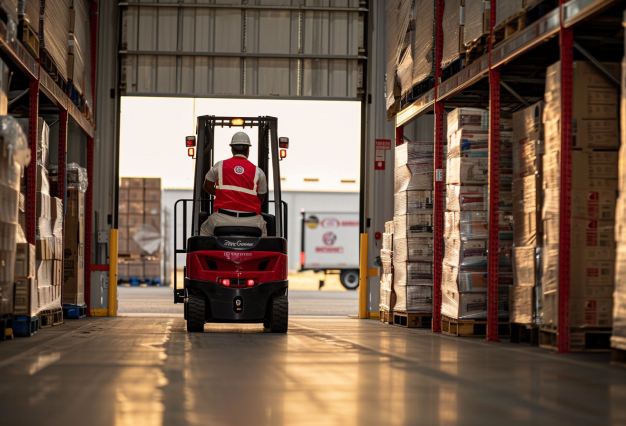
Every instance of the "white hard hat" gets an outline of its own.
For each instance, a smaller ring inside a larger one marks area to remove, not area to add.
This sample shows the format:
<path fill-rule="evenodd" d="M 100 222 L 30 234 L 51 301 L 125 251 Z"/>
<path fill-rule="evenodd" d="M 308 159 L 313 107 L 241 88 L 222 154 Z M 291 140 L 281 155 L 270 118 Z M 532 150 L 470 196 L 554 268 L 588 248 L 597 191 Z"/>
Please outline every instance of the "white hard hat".
<path fill-rule="evenodd" d="M 248 136 L 245 132 L 236 132 L 238 133 L 234 134 L 231 140 L 230 146 L 237 145 L 242 145 L 251 146 L 250 138 Z"/>

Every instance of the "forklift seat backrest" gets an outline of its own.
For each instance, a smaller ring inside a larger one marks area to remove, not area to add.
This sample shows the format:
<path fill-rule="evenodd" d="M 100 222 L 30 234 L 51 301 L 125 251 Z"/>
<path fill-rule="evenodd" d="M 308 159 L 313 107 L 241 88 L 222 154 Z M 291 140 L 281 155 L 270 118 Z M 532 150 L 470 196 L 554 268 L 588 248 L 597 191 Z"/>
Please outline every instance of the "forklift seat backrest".
<path fill-rule="evenodd" d="M 275 237 L 276 235 L 276 223 L 275 216 L 270 214 L 262 213 L 263 219 L 265 220 L 266 224 L 267 236 L 270 237 Z"/>
<path fill-rule="evenodd" d="M 229 236 L 246 237 L 261 237 L 262 233 L 261 229 L 257 227 L 228 226 L 219 226 L 214 229 L 214 235 L 217 237 L 225 237 Z"/>

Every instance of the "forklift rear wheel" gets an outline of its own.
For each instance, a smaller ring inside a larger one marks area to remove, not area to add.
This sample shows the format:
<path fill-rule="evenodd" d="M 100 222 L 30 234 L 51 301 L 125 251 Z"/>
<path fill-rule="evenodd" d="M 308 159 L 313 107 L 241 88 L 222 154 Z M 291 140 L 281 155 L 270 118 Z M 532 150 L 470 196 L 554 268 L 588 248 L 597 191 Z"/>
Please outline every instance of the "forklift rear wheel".
<path fill-rule="evenodd" d="M 201 298 L 189 294 L 187 310 L 187 332 L 204 332 L 205 316 L 205 301 Z"/>
<path fill-rule="evenodd" d="M 273 297 L 272 306 L 272 317 L 269 326 L 270 332 L 275 333 L 286 333 L 288 329 L 288 297 L 285 295 L 282 295 Z"/>
<path fill-rule="evenodd" d="M 341 283 L 346 289 L 350 290 L 354 290 L 358 288 L 359 284 L 359 270 L 346 270 L 341 272 L 340 279 Z"/>

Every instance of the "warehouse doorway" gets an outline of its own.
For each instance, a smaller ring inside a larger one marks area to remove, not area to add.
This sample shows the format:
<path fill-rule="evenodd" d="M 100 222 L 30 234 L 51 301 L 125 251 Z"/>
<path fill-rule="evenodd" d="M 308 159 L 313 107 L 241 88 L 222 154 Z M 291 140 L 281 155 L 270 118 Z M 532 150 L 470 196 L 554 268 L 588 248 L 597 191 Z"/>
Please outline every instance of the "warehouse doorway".
<path fill-rule="evenodd" d="M 189 157 L 184 143 L 186 136 L 195 134 L 196 117 L 202 115 L 247 116 L 268 115 L 278 117 L 278 134 L 291 138 L 287 157 L 281 164 L 281 185 L 284 199 L 289 203 L 289 265 L 291 290 L 302 292 L 294 295 L 292 308 L 304 314 L 334 315 L 357 314 L 357 293 L 345 294 L 337 276 L 313 272 L 300 273 L 300 210 L 359 212 L 361 121 L 361 101 L 345 101 L 140 97 L 122 97 L 121 102 L 120 131 L 120 176 L 128 178 L 160 178 L 160 221 L 161 245 L 159 251 L 149 258 L 145 252 L 138 249 L 129 230 L 123 227 L 138 226 L 139 214 L 152 215 L 152 211 L 141 210 L 133 203 L 125 212 L 123 197 L 136 198 L 140 195 L 131 188 L 120 187 L 120 208 L 118 219 L 121 234 L 120 245 L 120 314 L 158 314 L 183 313 L 172 301 L 170 286 L 175 272 L 181 281 L 185 255 L 178 255 L 177 261 L 180 271 L 173 268 L 174 201 L 192 197 L 194 159 Z M 216 161 L 230 156 L 228 144 L 232 135 L 239 129 L 221 128 L 216 131 Z M 160 266 L 160 282 L 153 277 L 138 277 L 139 263 L 153 262 L 158 259 Z M 256 130 L 248 131 L 250 137 L 256 141 Z M 269 190 L 271 199 L 272 186 L 270 178 Z M 250 158 L 256 158 L 256 152 L 251 152 Z M 158 289 L 149 284 L 162 284 Z M 127 269 L 134 266 L 132 275 Z M 133 219 L 130 223 L 123 215 Z"/>

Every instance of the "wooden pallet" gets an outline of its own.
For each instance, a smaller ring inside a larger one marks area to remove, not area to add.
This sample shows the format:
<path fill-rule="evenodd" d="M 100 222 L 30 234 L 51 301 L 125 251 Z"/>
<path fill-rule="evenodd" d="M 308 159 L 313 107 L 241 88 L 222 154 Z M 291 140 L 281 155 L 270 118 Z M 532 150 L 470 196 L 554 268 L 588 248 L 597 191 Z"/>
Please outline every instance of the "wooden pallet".
<path fill-rule="evenodd" d="M 25 16 L 20 23 L 18 30 L 18 35 L 22 43 L 26 49 L 35 59 L 39 59 L 40 45 L 40 40 L 38 34 L 34 30 L 31 24 Z"/>
<path fill-rule="evenodd" d="M 577 327 L 570 328 L 570 351 L 575 352 L 608 352 L 611 350 L 610 345 L 610 338 L 612 334 L 612 328 L 608 327 L 591 327 L 587 328 Z M 556 326 L 541 326 L 539 329 L 539 346 L 546 349 L 554 350 L 558 350 L 558 334 Z"/>
<path fill-rule="evenodd" d="M 57 65 L 53 58 L 49 54 L 45 48 L 40 48 L 40 62 L 41 66 L 55 82 L 59 86 L 63 92 L 67 92 L 67 81 L 59 74 Z"/>
<path fill-rule="evenodd" d="M 488 35 L 483 35 L 468 46 L 466 46 L 465 57 L 465 67 L 471 65 L 474 61 L 482 56 L 487 52 L 488 46 Z"/>
<path fill-rule="evenodd" d="M 445 316 L 442 316 L 442 332 L 459 337 L 486 337 L 487 331 L 487 319 L 456 319 Z M 498 335 L 501 337 L 505 337 L 510 335 L 510 326 L 509 322 L 500 320 L 498 323 Z"/>
<path fill-rule="evenodd" d="M 63 322 L 63 309 L 60 307 L 55 309 L 45 310 L 38 314 L 39 318 L 39 329 L 44 328 L 62 324 Z"/>
<path fill-rule="evenodd" d="M 416 313 L 411 313 L 393 311 L 393 325 L 410 328 L 425 328 L 432 329 L 432 314 Z"/>
<path fill-rule="evenodd" d="M 118 258 L 124 258 L 125 260 L 130 259 L 137 259 L 137 260 L 142 258 L 142 256 L 141 254 L 133 253 L 122 252 L 118 253 Z"/>
<path fill-rule="evenodd" d="M 386 324 L 393 324 L 393 311 L 388 311 L 380 310 L 379 313 L 379 317 L 380 321 Z"/>
<path fill-rule="evenodd" d="M 511 335 L 510 339 L 511 343 L 516 343 L 525 344 L 533 346 L 539 346 L 539 327 L 535 324 L 527 324 L 511 323 Z"/>
<path fill-rule="evenodd" d="M 526 24 L 526 12 L 527 11 L 523 10 L 510 17 L 496 28 L 495 27 L 493 31 L 494 37 L 494 45 L 506 40 L 520 31 L 525 28 Z"/>

